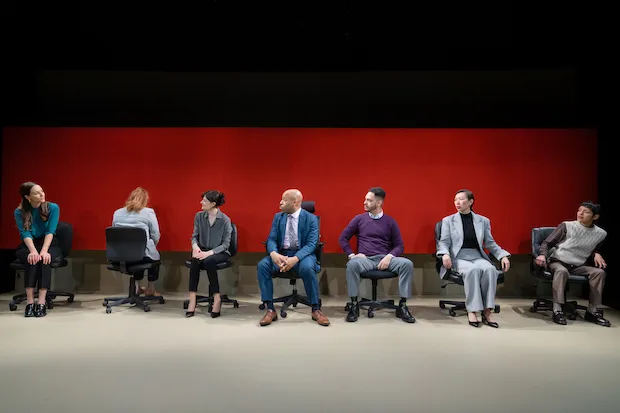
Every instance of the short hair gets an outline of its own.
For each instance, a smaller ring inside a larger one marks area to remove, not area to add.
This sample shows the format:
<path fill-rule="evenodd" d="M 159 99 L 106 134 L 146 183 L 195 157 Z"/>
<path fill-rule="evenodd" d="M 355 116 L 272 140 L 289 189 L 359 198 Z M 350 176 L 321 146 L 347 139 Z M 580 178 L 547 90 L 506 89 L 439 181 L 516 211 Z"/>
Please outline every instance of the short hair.
<path fill-rule="evenodd" d="M 587 201 L 583 202 L 579 205 L 588 208 L 592 211 L 593 215 L 599 215 L 601 209 L 600 204 L 596 204 L 590 201 Z"/>
<path fill-rule="evenodd" d="M 202 194 L 202 198 L 206 198 L 209 202 L 214 202 L 216 207 L 218 207 L 225 204 L 225 197 L 224 193 L 216 190 L 208 190 L 210 191 L 206 191 Z"/>
<path fill-rule="evenodd" d="M 457 191 L 456 190 L 455 196 L 460 193 L 464 193 L 466 196 L 468 200 L 475 200 L 474 195 L 472 191 L 468 189 L 461 189 Z"/>
<path fill-rule="evenodd" d="M 376 198 L 378 198 L 382 200 L 385 199 L 386 193 L 384 189 L 380 187 L 373 187 L 368 190 L 368 191 L 374 194 Z"/>

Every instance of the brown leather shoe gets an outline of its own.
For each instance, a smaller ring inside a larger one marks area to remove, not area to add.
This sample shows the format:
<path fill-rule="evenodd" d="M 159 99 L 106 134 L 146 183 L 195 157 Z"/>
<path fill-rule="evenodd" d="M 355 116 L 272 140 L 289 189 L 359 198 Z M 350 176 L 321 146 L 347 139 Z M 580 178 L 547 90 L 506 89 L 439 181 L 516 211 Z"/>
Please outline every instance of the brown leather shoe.
<path fill-rule="evenodd" d="M 329 326 L 330 324 L 328 317 L 324 315 L 321 311 L 322 310 L 317 310 L 313 312 L 312 313 L 312 319 L 322 326 Z"/>
<path fill-rule="evenodd" d="M 270 325 L 273 321 L 277 321 L 278 317 L 276 311 L 272 310 L 267 310 L 267 311 L 264 317 L 260 320 L 260 324 L 261 326 L 265 326 Z"/>

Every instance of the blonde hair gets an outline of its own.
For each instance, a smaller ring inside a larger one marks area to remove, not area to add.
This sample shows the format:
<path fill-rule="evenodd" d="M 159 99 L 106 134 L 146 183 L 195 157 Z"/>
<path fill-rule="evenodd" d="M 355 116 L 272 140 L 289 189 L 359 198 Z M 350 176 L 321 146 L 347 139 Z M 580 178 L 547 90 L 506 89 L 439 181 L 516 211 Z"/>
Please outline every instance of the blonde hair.
<path fill-rule="evenodd" d="M 132 191 L 127 200 L 125 204 L 125 208 L 130 212 L 138 212 L 147 206 L 149 199 L 149 195 L 147 191 L 142 187 L 138 187 Z"/>

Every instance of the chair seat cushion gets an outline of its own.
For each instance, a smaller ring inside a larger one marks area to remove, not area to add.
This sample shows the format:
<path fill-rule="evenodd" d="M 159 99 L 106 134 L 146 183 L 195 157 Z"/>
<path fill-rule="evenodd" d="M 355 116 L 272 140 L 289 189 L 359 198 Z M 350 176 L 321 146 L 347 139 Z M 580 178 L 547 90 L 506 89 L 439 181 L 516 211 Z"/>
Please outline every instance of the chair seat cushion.
<path fill-rule="evenodd" d="M 291 279 L 299 279 L 301 278 L 294 269 L 290 271 L 284 273 L 280 272 L 273 272 L 272 274 L 272 278 Z"/>
<path fill-rule="evenodd" d="M 462 276 L 460 273 L 456 273 L 452 271 L 448 271 L 444 279 L 459 285 L 463 285 L 464 283 Z M 504 283 L 505 275 L 503 271 L 499 271 L 498 275 L 497 284 L 502 284 Z"/>
<path fill-rule="evenodd" d="M 127 266 L 127 273 L 130 274 L 136 273 L 150 269 L 160 265 L 161 263 L 160 261 L 156 261 L 151 263 L 141 263 Z M 121 271 L 121 267 L 120 263 L 116 262 L 112 262 L 107 264 L 107 269 L 120 272 Z"/>
<path fill-rule="evenodd" d="M 570 274 L 569 273 L 568 282 L 575 283 L 589 284 L 589 279 L 585 276 Z M 553 279 L 551 272 L 547 271 L 538 271 L 539 277 L 540 278 L 545 280 L 552 281 Z"/>
<path fill-rule="evenodd" d="M 370 270 L 372 271 L 367 271 L 360 274 L 361 279 L 362 278 L 369 279 L 386 279 L 398 277 L 398 274 L 390 271 L 384 270 Z"/>
<path fill-rule="evenodd" d="M 232 265 L 232 261 L 228 260 L 229 261 L 222 262 L 217 264 L 216 267 L 219 270 L 231 267 Z M 188 268 L 192 268 L 191 267 L 192 260 L 186 260 L 185 262 L 185 266 Z"/>
<path fill-rule="evenodd" d="M 68 266 L 68 262 L 64 257 L 60 256 L 57 259 L 52 262 L 50 266 L 53 268 L 59 268 Z M 26 266 L 19 261 L 20 260 L 16 260 L 9 264 L 9 268 L 16 271 L 25 270 Z"/>

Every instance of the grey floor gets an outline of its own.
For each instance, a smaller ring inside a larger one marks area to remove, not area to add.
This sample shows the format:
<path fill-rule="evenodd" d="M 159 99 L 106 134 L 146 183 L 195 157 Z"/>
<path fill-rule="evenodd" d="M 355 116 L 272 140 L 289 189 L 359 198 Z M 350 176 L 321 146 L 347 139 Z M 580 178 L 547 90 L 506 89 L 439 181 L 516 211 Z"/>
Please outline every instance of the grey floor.
<path fill-rule="evenodd" d="M 58 412 L 266 412 L 270 413 L 369 412 L 620 412 L 620 315 L 612 310 L 605 311 L 613 326 L 607 329 L 579 320 L 560 326 L 553 324 L 548 316 L 528 313 L 529 300 L 499 300 L 503 310 L 496 317 L 501 329 L 468 327 L 466 316 L 452 318 L 438 308 L 436 298 L 413 299 L 410 304 L 418 323 L 407 325 L 386 311 L 369 320 L 364 314 L 357 323 L 345 323 L 344 300 L 324 299 L 324 311 L 332 320 L 331 327 L 321 327 L 311 321 L 309 309 L 300 307 L 267 328 L 257 326 L 261 315 L 256 297 L 242 297 L 240 309 L 224 308 L 220 319 L 211 319 L 205 311 L 187 320 L 181 303 L 184 295 L 167 295 L 167 304 L 154 306 L 149 314 L 135 308 L 115 308 L 111 314 L 106 314 L 99 295 L 78 295 L 73 305 L 59 304 L 42 319 L 24 319 L 22 304 L 16 312 L 8 311 L 9 294 L 0 296 L 0 411 L 9 413 Z"/>

